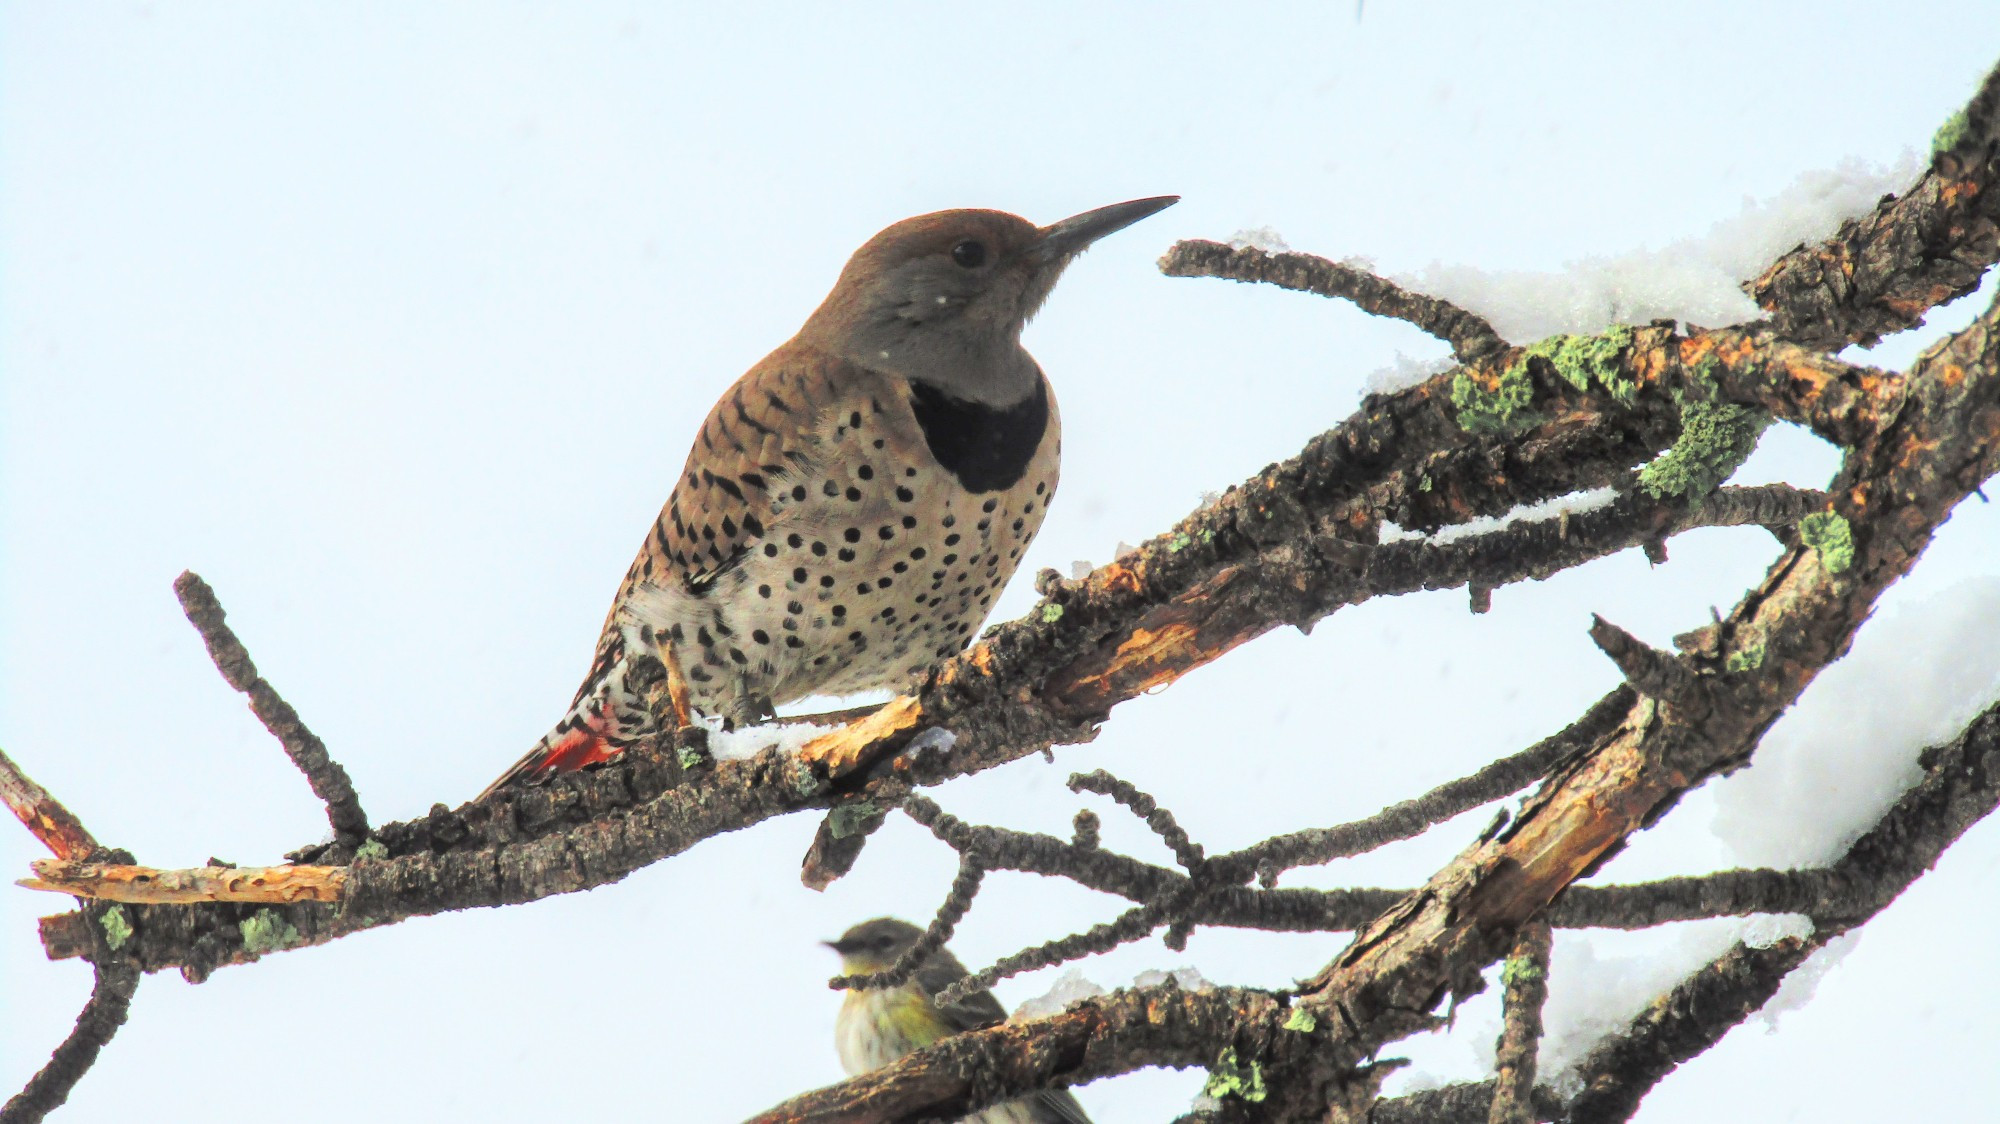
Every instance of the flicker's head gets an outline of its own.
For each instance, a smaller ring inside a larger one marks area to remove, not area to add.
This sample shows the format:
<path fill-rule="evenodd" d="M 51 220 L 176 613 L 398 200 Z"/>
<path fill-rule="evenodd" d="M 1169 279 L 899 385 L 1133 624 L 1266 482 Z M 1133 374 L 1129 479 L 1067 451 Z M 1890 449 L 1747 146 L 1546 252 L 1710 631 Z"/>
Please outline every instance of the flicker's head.
<path fill-rule="evenodd" d="M 858 364 L 926 382 L 957 398 L 995 405 L 1010 405 L 1032 391 L 1035 370 L 1018 343 L 1022 329 L 1047 297 L 1067 264 L 1093 242 L 1171 205 L 1179 197 L 1168 196 L 1131 201 L 1093 210 L 1042 228 L 1006 212 L 974 209 L 943 211 L 902 220 L 877 234 L 852 255 L 833 290 L 801 333 L 808 341 Z"/>

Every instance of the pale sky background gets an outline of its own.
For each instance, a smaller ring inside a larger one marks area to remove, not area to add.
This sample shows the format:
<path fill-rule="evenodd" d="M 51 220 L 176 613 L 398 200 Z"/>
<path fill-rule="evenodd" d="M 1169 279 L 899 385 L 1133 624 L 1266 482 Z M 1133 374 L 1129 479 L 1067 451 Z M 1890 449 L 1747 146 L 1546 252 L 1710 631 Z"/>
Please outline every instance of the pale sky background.
<path fill-rule="evenodd" d="M 1412 329 L 1306 295 L 1159 275 L 1152 264 L 1173 240 L 1272 226 L 1297 250 L 1371 258 L 1388 272 L 1539 271 L 1694 239 L 1818 172 L 1889 185 L 2000 54 L 2000 5 L 1411 3 L 966 6 L 4 3 L 0 19 L 0 744 L 108 841 L 157 866 L 269 862 L 327 829 L 303 781 L 209 665 L 169 589 L 183 567 L 210 579 L 259 665 L 349 769 L 376 822 L 472 796 L 558 717 L 585 668 L 602 614 L 710 402 L 810 312 L 851 250 L 891 220 L 949 206 L 999 206 L 1041 222 L 1130 197 L 1179 192 L 1182 204 L 1108 241 L 1075 266 L 1027 337 L 1063 401 L 1063 493 L 996 617 L 1024 610 L 1033 569 L 1108 558 L 1351 413 L 1371 372 L 1444 349 Z M 832 958 L 814 942 L 884 911 L 924 921 L 950 881 L 952 853 L 895 819 L 848 878 L 815 895 L 795 873 L 816 823 L 801 815 L 726 837 L 586 895 L 412 922 L 221 972 L 201 988 L 158 975 L 59 1120 L 204 1121 L 251 1106 L 290 1120 L 729 1121 L 834 1078 Z M 1364 815 L 1559 729 L 1616 678 L 1584 634 L 1593 610 L 1660 644 L 1737 599 L 1777 550 L 1761 530 L 1685 535 L 1658 569 L 1634 551 L 1496 598 L 1475 618 L 1462 591 L 1377 602 L 1258 642 L 1113 716 L 1099 740 L 942 787 L 939 802 L 970 820 L 1060 832 L 1080 805 L 1103 812 L 1108 844 L 1164 854 L 1104 801 L 1063 791 L 1068 772 L 1104 766 L 1154 792 L 1211 849 Z M 2000 826 L 1983 824 L 1825 971 L 1802 1008 L 1745 1026 L 1655 1091 L 1639 1120 L 1973 1118 L 1991 1115 Z M 1612 867 L 1614 879 L 1823 858 L 1908 775 L 1914 752 L 1994 697 L 2000 666 L 2000 514 L 1973 501 L 1770 743 L 1771 763 L 1708 787 Z M 1735 920 L 1647 935 L 1565 934 L 1553 973 L 1552 1050 L 1611 1019 L 1745 929 Z M 0 884 L 0 1090 L 14 1091 L 68 1029 L 89 987 L 86 966 L 44 961 L 32 919 L 67 902 Z M 1317 969 L 1345 938 L 1200 931 L 1183 954 L 1147 941 L 1081 966 L 1107 986 L 1147 968 L 1193 965 L 1212 980 L 1275 986 Z M 1054 880 L 994 875 L 953 946 L 974 965 L 1114 915 L 1121 904 Z M 1292 884 L 1414 884 L 1491 818 L 1484 809 L 1379 856 L 1293 877 Z M 1167 1120 L 1185 1109 L 1200 1074 L 1150 1070 L 1079 1091 L 1099 1124 Z M 1490 994 L 1465 1008 L 1450 1039 L 1403 1045 L 1423 1081 L 1478 1076 L 1497 1027 Z M 1740 479 L 1824 484 L 1836 459 L 1811 437 L 1775 430 Z M 0 871 L 17 878 L 40 852 L 26 833 L 0 824 Z M 1900 366 L 1935 330 L 1892 341 L 1864 360 Z M 1001 987 L 1010 1005 L 1049 988 L 1048 971 Z M 1963 325 L 1986 295 L 1934 318 Z"/>

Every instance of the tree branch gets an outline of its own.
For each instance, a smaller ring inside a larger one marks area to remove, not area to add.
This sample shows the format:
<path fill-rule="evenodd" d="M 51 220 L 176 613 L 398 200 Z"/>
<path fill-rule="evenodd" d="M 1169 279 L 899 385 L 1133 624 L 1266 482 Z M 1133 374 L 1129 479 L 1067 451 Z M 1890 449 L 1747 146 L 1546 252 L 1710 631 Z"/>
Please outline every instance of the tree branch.
<path fill-rule="evenodd" d="M 101 847 L 79 820 L 45 789 L 26 775 L 12 759 L 0 750 L 0 797 L 21 823 L 58 859 L 88 859 Z"/>
<path fill-rule="evenodd" d="M 1996 142 L 2000 140 L 2000 69 L 1989 73 L 1961 116 L 1956 141 L 1933 152 L 1932 168 L 1902 196 L 1885 198 L 1869 216 L 1846 221 L 1832 238 L 1792 250 L 1743 287 L 1769 314 L 1779 334 L 1802 345 L 1834 351 L 1852 342 L 1870 346 L 1882 337 L 1919 326 L 1928 310 L 1974 291 L 1986 269 L 2000 259 L 2000 163 L 1996 163 Z"/>
<path fill-rule="evenodd" d="M 326 805 L 328 818 L 337 838 L 351 850 L 368 837 L 368 822 L 348 775 L 329 755 L 323 742 L 306 727 L 296 712 L 257 671 L 244 646 L 225 622 L 225 615 L 210 586 L 192 571 L 185 571 L 173 583 L 185 615 L 200 634 L 214 664 L 231 687 L 247 696 L 253 713 L 282 745 L 288 757 L 305 775 L 314 794 Z"/>
<path fill-rule="evenodd" d="M 1123 991 L 1083 1001 L 1050 1018 L 998 1026 L 960 1034 L 846 1082 L 797 1097 L 753 1118 L 748 1124 L 880 1124 L 921 1119 L 959 1119 L 987 1106 L 1041 1089 L 1080 1082 L 1152 1064 L 1182 1066 L 1211 1064 L 1228 1048 L 1251 1051 L 1250 1042 L 1282 1036 L 1283 1006 L 1268 993 L 1239 989 L 1188 991 L 1169 986 Z M 1140 1051 L 1155 1061 L 1134 1061 Z"/>
<path fill-rule="evenodd" d="M 1542 1009 L 1548 995 L 1548 976 L 1552 936 L 1547 922 L 1535 921 L 1524 925 L 1503 965 L 1503 1031 L 1496 1047 L 1496 1075 L 1488 1119 L 1491 1124 L 1533 1124 L 1537 1054 L 1543 1030 Z"/>
<path fill-rule="evenodd" d="M 66 1102 L 75 1085 L 96 1061 L 101 1051 L 127 1019 L 130 1001 L 141 977 L 138 968 L 125 964 L 96 965 L 94 987 L 70 1035 L 54 1050 L 51 1058 L 5 1106 L 0 1108 L 0 1124 L 35 1124 Z"/>
<path fill-rule="evenodd" d="M 1159 263 L 1160 272 L 1172 277 L 1214 277 L 1246 282 L 1260 282 L 1332 298 L 1346 299 L 1369 314 L 1400 319 L 1449 344 L 1459 362 L 1469 364 L 1508 350 L 1507 341 L 1483 318 L 1444 299 L 1410 291 L 1368 271 L 1309 254 L 1287 252 L 1273 253 L 1253 247 L 1235 248 L 1211 241 L 1185 240 L 1175 244 Z"/>

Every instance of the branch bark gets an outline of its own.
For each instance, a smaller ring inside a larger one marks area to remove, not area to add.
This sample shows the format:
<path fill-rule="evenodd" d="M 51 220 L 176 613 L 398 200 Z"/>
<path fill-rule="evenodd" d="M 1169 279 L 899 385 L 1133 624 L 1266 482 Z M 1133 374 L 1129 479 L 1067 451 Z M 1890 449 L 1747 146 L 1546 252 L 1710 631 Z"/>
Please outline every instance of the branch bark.
<path fill-rule="evenodd" d="M 31 834 L 59 859 L 87 859 L 101 847 L 80 821 L 45 789 L 26 775 L 12 759 L 0 750 L 0 799 Z"/>
<path fill-rule="evenodd" d="M 304 774 L 314 794 L 326 805 L 329 822 L 339 841 L 351 850 L 368 837 L 368 821 L 346 771 L 331 758 L 323 742 L 307 728 L 297 713 L 258 672 L 244 647 L 226 623 L 225 615 L 210 586 L 198 575 L 188 570 L 175 579 L 174 587 L 186 616 L 200 634 L 213 663 L 229 685 L 247 696 L 253 713 L 281 744 L 287 755 Z"/>
<path fill-rule="evenodd" d="M 1533 1124 L 1537 1054 L 1543 1030 L 1542 1009 L 1548 995 L 1548 975 L 1552 936 L 1547 922 L 1536 921 L 1524 925 L 1504 963 L 1503 1031 L 1496 1048 L 1496 1075 L 1488 1119 L 1491 1124 Z"/>
<path fill-rule="evenodd" d="M 0 1124 L 36 1124 L 65 1103 L 79 1080 L 93 1066 L 102 1050 L 128 1017 L 129 1005 L 140 978 L 139 970 L 127 964 L 96 965 L 94 987 L 71 1033 L 54 1051 L 51 1058 L 5 1106 L 0 1108 Z"/>

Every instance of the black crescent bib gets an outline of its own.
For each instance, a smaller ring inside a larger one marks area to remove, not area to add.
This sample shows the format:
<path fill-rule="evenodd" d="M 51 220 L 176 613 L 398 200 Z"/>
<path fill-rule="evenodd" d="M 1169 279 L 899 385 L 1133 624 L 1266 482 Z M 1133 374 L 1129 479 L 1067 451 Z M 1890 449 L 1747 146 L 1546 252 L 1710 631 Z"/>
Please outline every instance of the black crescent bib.
<path fill-rule="evenodd" d="M 1006 489 L 1021 480 L 1047 428 L 1049 413 L 1046 382 L 1037 376 L 1034 394 L 1015 406 L 999 408 L 962 400 L 921 384 L 912 384 L 910 404 L 933 457 L 970 492 L 983 493 Z"/>

